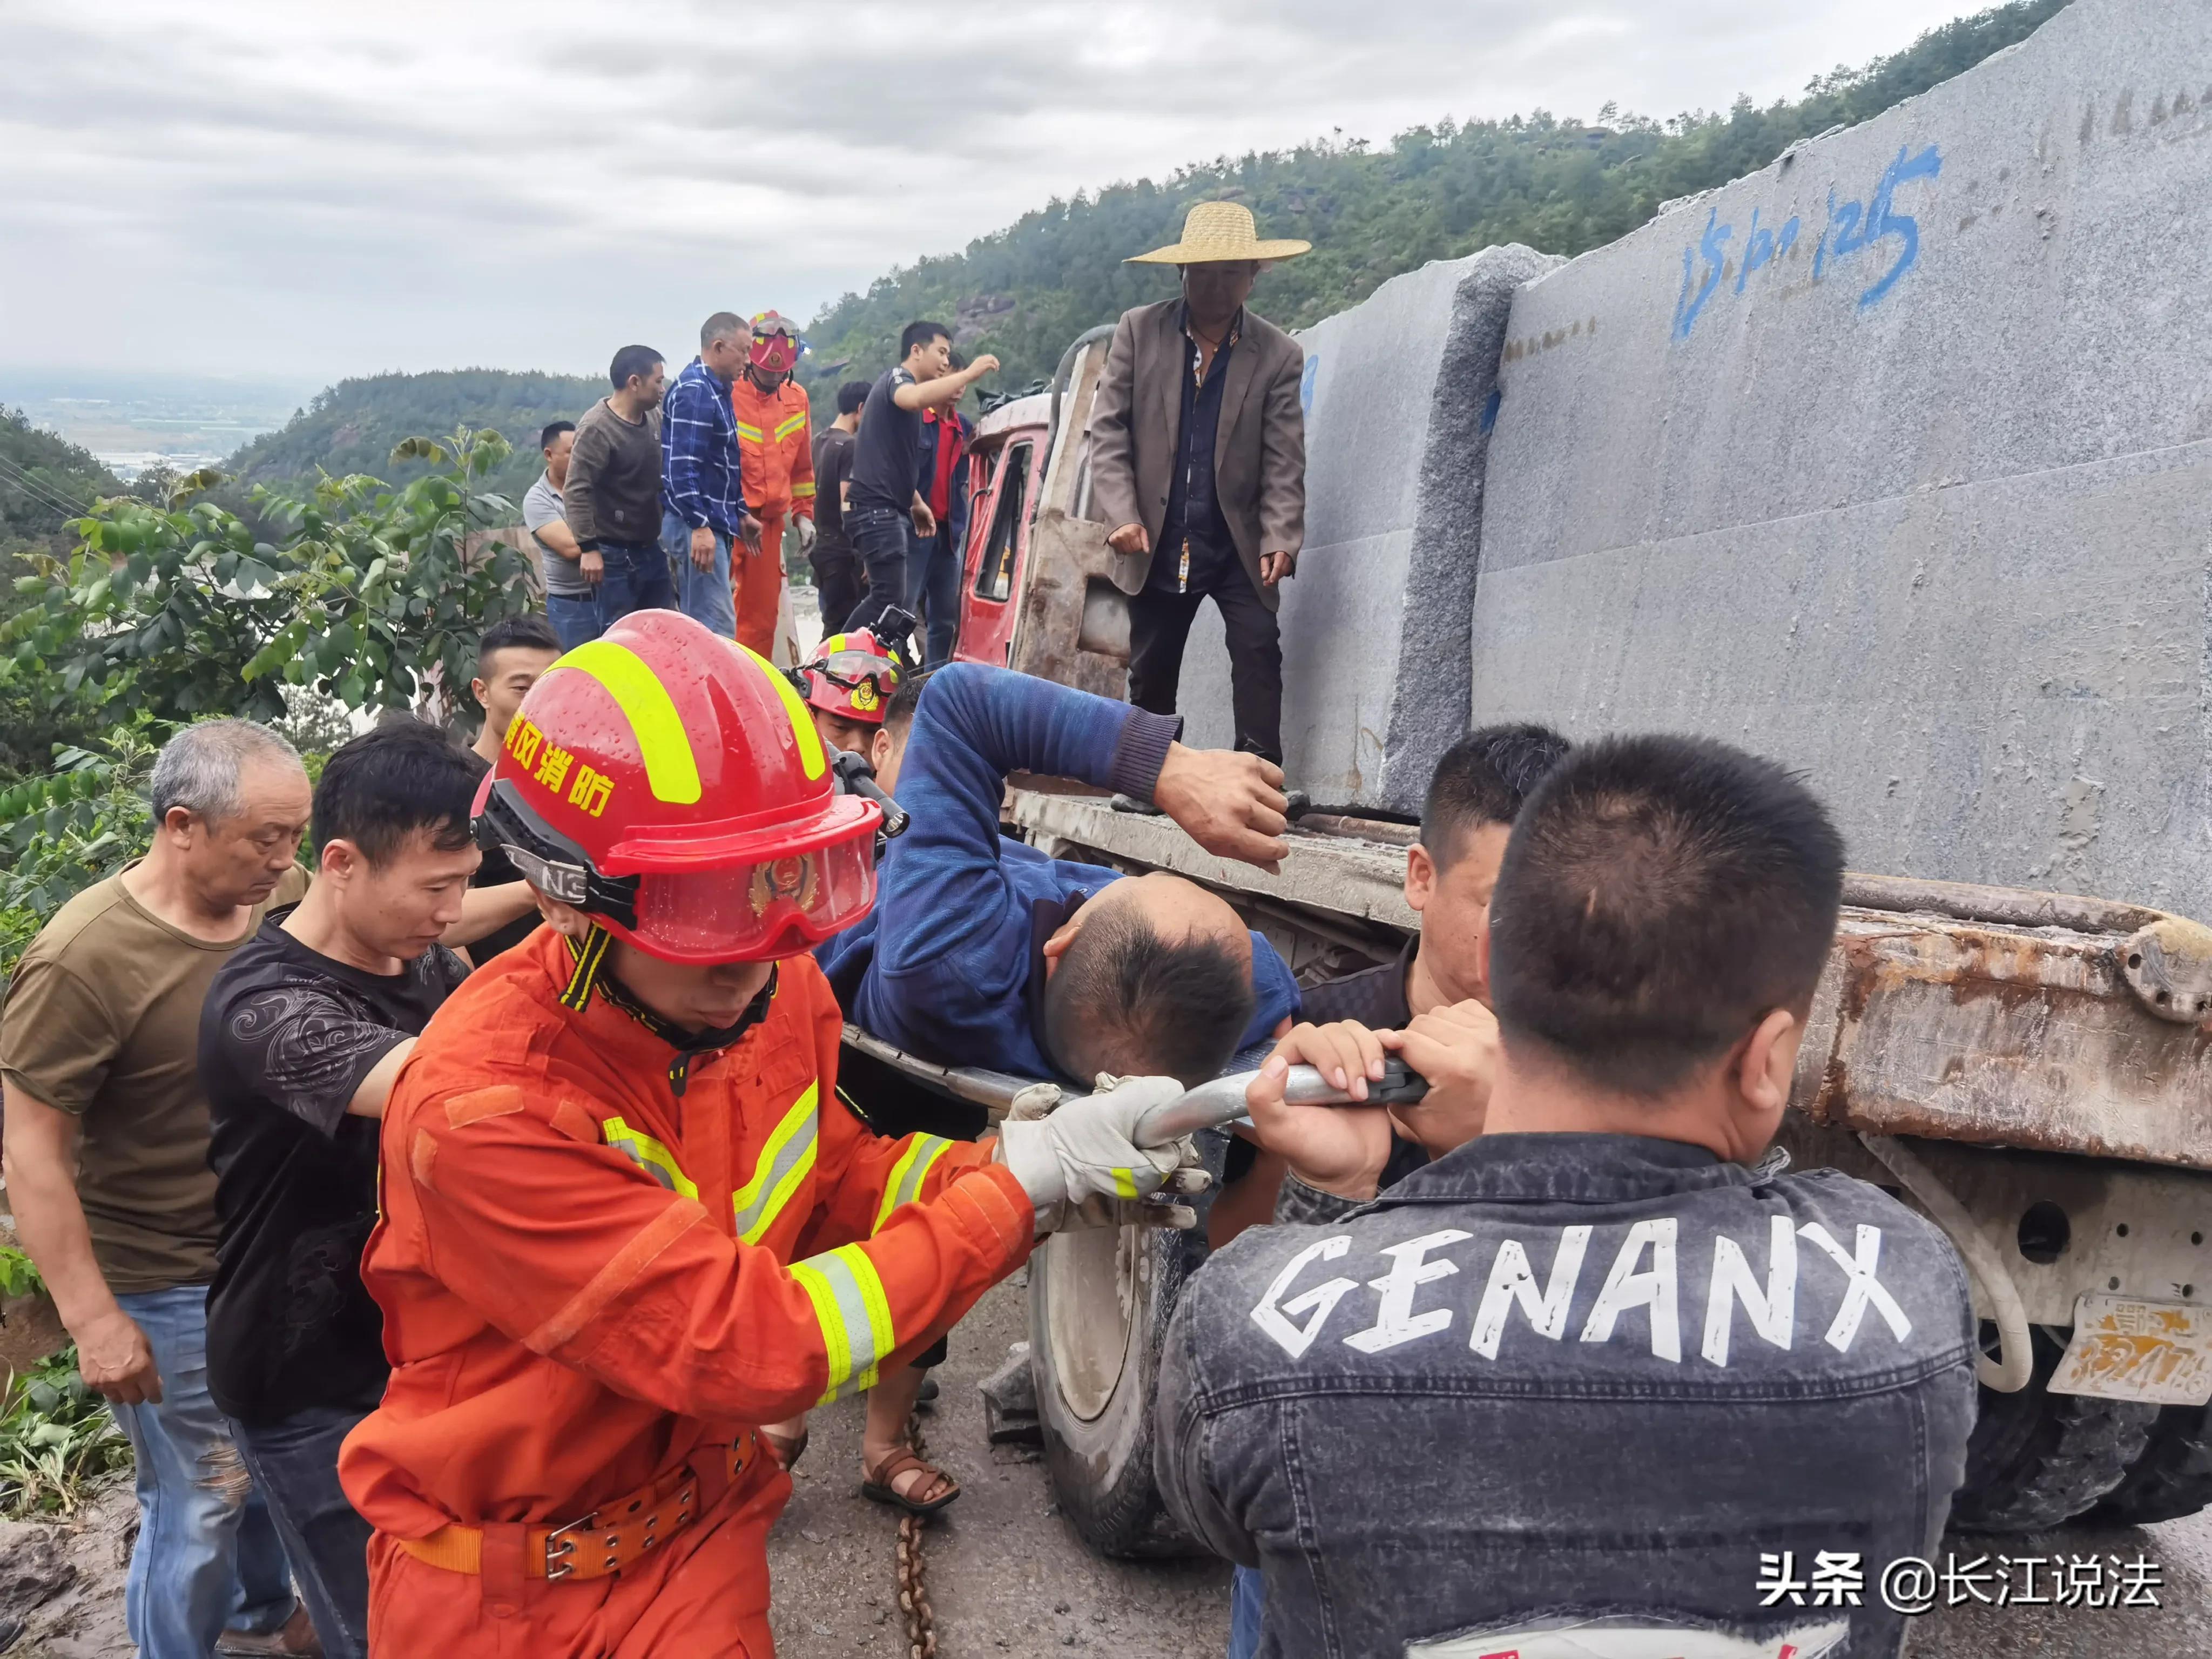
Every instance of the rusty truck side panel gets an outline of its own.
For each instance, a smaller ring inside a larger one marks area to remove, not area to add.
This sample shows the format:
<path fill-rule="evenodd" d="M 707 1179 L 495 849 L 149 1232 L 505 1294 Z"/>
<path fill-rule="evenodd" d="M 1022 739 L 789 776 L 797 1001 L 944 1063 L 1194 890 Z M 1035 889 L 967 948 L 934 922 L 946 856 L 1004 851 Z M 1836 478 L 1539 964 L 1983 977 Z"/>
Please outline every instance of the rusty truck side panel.
<path fill-rule="evenodd" d="M 2212 1171 L 2212 1029 L 2154 1017 L 2125 979 L 2121 956 L 2144 911 L 2093 900 L 1853 876 L 1833 953 L 1820 985 L 1799 1061 L 1792 1103 L 1815 1124 L 1862 1132 L 2136 1161 Z M 1291 854 L 1277 876 L 1206 854 L 1169 820 L 1114 812 L 1102 799 L 1015 791 L 1012 816 L 1041 845 L 1093 851 L 1142 867 L 1173 870 L 1256 904 L 1352 926 L 1410 932 L 1418 923 L 1402 898 L 1403 845 L 1303 830 L 1292 832 Z M 1989 914 L 2053 915 L 2054 908 L 2083 927 L 2035 926 L 1984 919 Z"/>
<path fill-rule="evenodd" d="M 1811 1118 L 1856 1130 L 2212 1169 L 2212 1030 L 2154 1018 L 2126 981 L 2119 961 L 2126 935 L 1966 921 L 1937 915 L 1853 909 L 1847 910 L 1802 1050 L 1795 1101 Z"/>

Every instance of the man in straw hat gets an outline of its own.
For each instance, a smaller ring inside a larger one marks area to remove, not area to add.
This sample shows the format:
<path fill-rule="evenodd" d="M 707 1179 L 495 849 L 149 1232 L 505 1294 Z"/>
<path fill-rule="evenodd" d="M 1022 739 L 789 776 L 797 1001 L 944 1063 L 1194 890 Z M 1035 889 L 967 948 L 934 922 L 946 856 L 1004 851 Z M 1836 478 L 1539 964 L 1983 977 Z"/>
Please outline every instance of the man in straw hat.
<path fill-rule="evenodd" d="M 1174 714 L 1184 642 L 1201 599 L 1211 595 L 1222 617 L 1231 665 L 1236 746 L 1280 764 L 1281 655 L 1276 616 L 1281 581 L 1293 574 L 1304 533 L 1303 350 L 1286 333 L 1245 308 L 1255 278 L 1267 264 L 1309 252 L 1305 240 L 1259 240 L 1250 210 L 1235 203 L 1212 202 L 1191 209 L 1179 241 L 1129 261 L 1179 267 L 1181 296 L 1129 310 L 1120 319 L 1099 386 L 1091 422 L 1093 489 L 1101 517 L 1112 526 L 1113 580 L 1130 599 L 1130 702 L 1153 713 Z"/>

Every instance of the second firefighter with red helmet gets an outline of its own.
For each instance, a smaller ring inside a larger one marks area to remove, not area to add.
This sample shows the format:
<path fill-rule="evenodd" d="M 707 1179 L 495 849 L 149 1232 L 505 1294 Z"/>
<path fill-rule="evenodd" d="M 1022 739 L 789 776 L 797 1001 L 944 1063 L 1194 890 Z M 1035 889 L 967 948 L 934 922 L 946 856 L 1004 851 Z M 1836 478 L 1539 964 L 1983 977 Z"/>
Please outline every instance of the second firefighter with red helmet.
<path fill-rule="evenodd" d="M 795 689 L 765 661 L 673 612 L 641 611 L 555 663 L 525 698 L 481 797 L 477 831 L 523 868 L 549 925 L 475 974 L 427 1028 L 394 1088 L 383 1121 L 380 1217 L 363 1263 L 394 1369 L 382 1405 L 349 1437 L 339 1467 L 349 1499 L 372 1523 L 370 1642 L 375 1652 L 441 1655 L 768 1656 L 766 1535 L 791 1486 L 757 1427 L 857 1390 L 933 1340 L 1026 1255 L 1041 1217 L 1094 1194 L 1158 1188 L 1177 1158 L 1127 1143 L 1143 1091 L 1097 1095 L 979 1144 L 871 1136 L 836 1096 L 840 1014 L 807 947 L 865 915 L 873 901 L 874 804 L 836 792 L 825 749 Z"/>
<path fill-rule="evenodd" d="M 902 681 L 902 666 L 892 653 L 870 630 L 860 629 L 826 637 L 795 677 L 804 686 L 804 701 L 812 711 L 819 735 L 836 747 L 866 753 L 873 733 L 882 727 L 889 705 Z"/>

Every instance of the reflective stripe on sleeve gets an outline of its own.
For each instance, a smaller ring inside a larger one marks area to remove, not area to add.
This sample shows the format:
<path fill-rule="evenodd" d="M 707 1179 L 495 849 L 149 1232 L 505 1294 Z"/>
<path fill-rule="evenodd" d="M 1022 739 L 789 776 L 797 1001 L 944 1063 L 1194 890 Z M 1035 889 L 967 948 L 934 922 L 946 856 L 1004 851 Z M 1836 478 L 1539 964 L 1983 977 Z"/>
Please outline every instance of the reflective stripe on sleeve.
<path fill-rule="evenodd" d="M 810 1083 L 769 1136 L 746 1184 L 733 1196 L 737 1235 L 741 1242 L 750 1244 L 760 1241 L 814 1165 L 818 1136 L 817 1110 L 818 1083 Z"/>
<path fill-rule="evenodd" d="M 606 1119 L 601 1127 L 606 1144 L 622 1152 L 665 1188 L 695 1201 L 699 1193 L 696 1184 L 686 1176 L 669 1149 L 657 1139 L 631 1128 L 620 1116 Z"/>
<path fill-rule="evenodd" d="M 917 1133 L 893 1167 L 870 1233 L 879 1232 L 895 1210 L 917 1198 L 928 1171 L 951 1146 L 951 1140 L 925 1133 Z"/>
<path fill-rule="evenodd" d="M 817 1403 L 823 1405 L 875 1386 L 878 1364 L 896 1346 L 893 1326 L 879 1275 L 864 1252 L 857 1245 L 848 1245 L 791 1265 L 789 1271 L 808 1294 L 823 1334 L 828 1358 L 828 1388 Z"/>
<path fill-rule="evenodd" d="M 817 492 L 816 484 L 810 483 L 804 483 L 793 485 L 791 492 L 793 499 L 809 499 L 814 497 Z"/>

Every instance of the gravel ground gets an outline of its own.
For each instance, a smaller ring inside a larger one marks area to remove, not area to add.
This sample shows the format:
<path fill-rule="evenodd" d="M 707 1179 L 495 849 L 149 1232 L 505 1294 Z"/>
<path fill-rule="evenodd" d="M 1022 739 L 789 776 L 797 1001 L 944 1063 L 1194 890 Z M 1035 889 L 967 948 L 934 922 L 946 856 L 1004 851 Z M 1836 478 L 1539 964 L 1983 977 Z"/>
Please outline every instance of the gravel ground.
<path fill-rule="evenodd" d="M 988 1448 L 977 1382 L 1003 1362 L 1009 1345 L 1026 1338 L 1026 1291 L 1018 1281 L 994 1289 L 953 1334 L 937 1407 L 923 1415 L 925 1444 L 964 1486 L 963 1496 L 933 1522 L 924 1541 L 926 1571 L 943 1659 L 996 1655 L 1112 1654 L 1118 1659 L 1219 1659 L 1227 1640 L 1227 1569 L 1214 1562 L 1123 1564 L 1094 1559 L 1053 1504 L 1042 1465 L 1005 1448 Z M 862 1409 L 857 1399 L 814 1414 L 809 1449 L 795 1474 L 796 1494 L 770 1543 L 775 1632 L 781 1659 L 907 1654 L 894 1589 L 896 1512 L 858 1496 Z"/>

